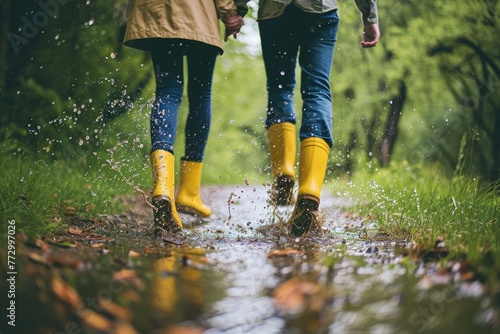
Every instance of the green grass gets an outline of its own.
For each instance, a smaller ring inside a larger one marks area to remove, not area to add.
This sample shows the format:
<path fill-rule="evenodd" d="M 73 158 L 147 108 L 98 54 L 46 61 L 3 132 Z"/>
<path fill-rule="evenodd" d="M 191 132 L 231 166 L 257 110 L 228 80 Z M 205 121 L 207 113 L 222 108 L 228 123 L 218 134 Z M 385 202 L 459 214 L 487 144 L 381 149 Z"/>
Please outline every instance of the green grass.
<path fill-rule="evenodd" d="M 71 168 L 66 164 L 59 162 L 49 164 L 41 160 L 35 161 L 30 158 L 15 156 L 3 160 L 0 176 L 0 216 L 5 220 L 15 220 L 17 228 L 31 235 L 51 231 L 58 227 L 68 214 L 83 218 L 95 218 L 101 213 L 119 213 L 125 210 L 124 204 L 117 200 L 117 194 L 131 195 L 132 191 L 127 191 L 126 187 L 118 187 L 112 186 L 112 178 L 98 177 L 94 174 L 85 172 L 83 168 Z"/>
<path fill-rule="evenodd" d="M 411 166 L 406 163 L 394 164 L 385 169 L 369 169 L 356 172 L 350 181 L 336 183 L 335 187 L 338 195 L 356 197 L 356 208 L 364 216 L 375 220 L 382 231 L 391 238 L 414 242 L 422 250 L 429 250 L 434 246 L 438 237 L 443 237 L 451 257 L 466 256 L 469 261 L 478 264 L 488 256 L 493 256 L 495 263 L 500 263 L 500 184 L 485 184 L 476 178 L 458 177 L 448 178 L 436 167 Z"/>

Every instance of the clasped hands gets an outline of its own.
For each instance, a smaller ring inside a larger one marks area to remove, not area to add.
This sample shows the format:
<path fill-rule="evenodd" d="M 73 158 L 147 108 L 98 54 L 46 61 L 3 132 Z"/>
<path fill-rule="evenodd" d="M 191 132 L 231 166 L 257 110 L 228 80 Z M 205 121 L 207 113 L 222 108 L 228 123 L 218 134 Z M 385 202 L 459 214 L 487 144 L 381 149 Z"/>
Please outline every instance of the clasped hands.
<path fill-rule="evenodd" d="M 244 24 L 243 17 L 239 16 L 240 15 L 236 15 L 223 20 L 222 21 L 225 26 L 225 32 L 224 41 L 227 42 L 229 37 L 229 36 L 234 35 L 232 36 L 236 39 L 239 32 L 241 28 Z"/>

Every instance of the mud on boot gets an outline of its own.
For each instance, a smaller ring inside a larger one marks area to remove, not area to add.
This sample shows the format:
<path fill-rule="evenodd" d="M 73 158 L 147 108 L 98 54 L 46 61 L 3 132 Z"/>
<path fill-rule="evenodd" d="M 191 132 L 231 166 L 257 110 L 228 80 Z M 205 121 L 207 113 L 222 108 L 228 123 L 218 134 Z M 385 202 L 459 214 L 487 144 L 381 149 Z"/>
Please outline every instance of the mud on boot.
<path fill-rule="evenodd" d="M 321 223 L 319 219 L 319 200 L 317 197 L 310 195 L 300 195 L 297 200 L 294 210 L 290 219 L 287 225 L 290 235 L 297 237 L 299 237 L 312 231 L 321 231 Z"/>
<path fill-rule="evenodd" d="M 160 196 L 153 198 L 154 226 L 156 230 L 158 228 L 170 234 L 174 234 L 178 233 L 182 231 L 182 226 L 179 219 L 178 221 L 178 213 L 173 209 L 173 204 L 170 198 L 166 196 Z"/>
<path fill-rule="evenodd" d="M 290 176 L 284 175 L 280 175 L 276 177 L 273 183 L 271 193 L 271 200 L 278 206 L 285 206 L 290 205 L 294 203 L 293 198 L 294 178 Z"/>

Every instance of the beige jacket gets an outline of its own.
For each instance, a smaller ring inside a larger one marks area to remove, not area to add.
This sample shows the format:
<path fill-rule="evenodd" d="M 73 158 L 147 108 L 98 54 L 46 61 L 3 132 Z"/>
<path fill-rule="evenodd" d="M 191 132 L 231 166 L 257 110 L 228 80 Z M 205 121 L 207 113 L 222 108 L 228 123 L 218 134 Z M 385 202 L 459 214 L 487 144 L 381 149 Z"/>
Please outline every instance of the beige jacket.
<path fill-rule="evenodd" d="M 219 51 L 222 55 L 223 49 L 218 19 L 225 19 L 237 14 L 237 10 L 233 0 L 131 0 L 129 5 L 128 14 L 128 20 L 124 40 L 124 44 L 131 47 L 143 50 L 149 50 L 149 45 L 148 41 L 152 38 L 178 38 L 199 41 L 219 48 Z"/>

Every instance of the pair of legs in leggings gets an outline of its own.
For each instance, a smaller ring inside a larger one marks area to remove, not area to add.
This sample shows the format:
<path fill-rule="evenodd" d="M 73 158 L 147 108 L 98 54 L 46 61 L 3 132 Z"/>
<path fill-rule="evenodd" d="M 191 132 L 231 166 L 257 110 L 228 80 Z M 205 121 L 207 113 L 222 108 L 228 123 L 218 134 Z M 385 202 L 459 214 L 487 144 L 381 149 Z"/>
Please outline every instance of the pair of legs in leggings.
<path fill-rule="evenodd" d="M 300 236 L 319 226 L 318 215 L 321 188 L 324 181 L 330 147 L 333 143 L 332 134 L 332 100 L 330 88 L 330 74 L 339 20 L 336 10 L 320 14 L 306 13 L 291 3 L 280 17 L 259 21 L 259 27 L 267 80 L 268 102 L 266 122 L 274 180 L 271 198 L 279 205 L 293 204 L 293 190 L 295 174 L 296 137 L 295 133 L 296 115 L 294 107 L 295 69 L 298 61 L 301 71 L 300 89 L 303 103 L 302 110 L 302 122 L 299 133 L 300 141 L 298 180 L 299 182 L 298 195 L 294 211 L 287 225 L 291 235 Z"/>
<path fill-rule="evenodd" d="M 182 223 L 177 210 L 204 217 L 210 216 L 212 210 L 202 202 L 199 193 L 204 154 L 209 133 L 211 118 L 211 95 L 213 74 L 218 51 L 215 47 L 199 42 L 180 39 L 158 39 L 151 42 L 151 55 L 154 68 L 156 83 L 156 97 L 151 114 L 150 127 L 152 148 L 150 158 L 153 172 L 154 186 L 152 194 L 152 200 L 154 208 L 155 226 L 169 232 L 179 232 L 182 228 Z M 189 110 L 185 130 L 185 154 L 181 159 L 180 182 L 178 193 L 174 200 L 175 182 L 175 173 L 174 146 L 178 122 L 178 115 L 183 96 L 184 82 L 184 58 L 187 58 L 187 93 L 189 105 Z"/>

